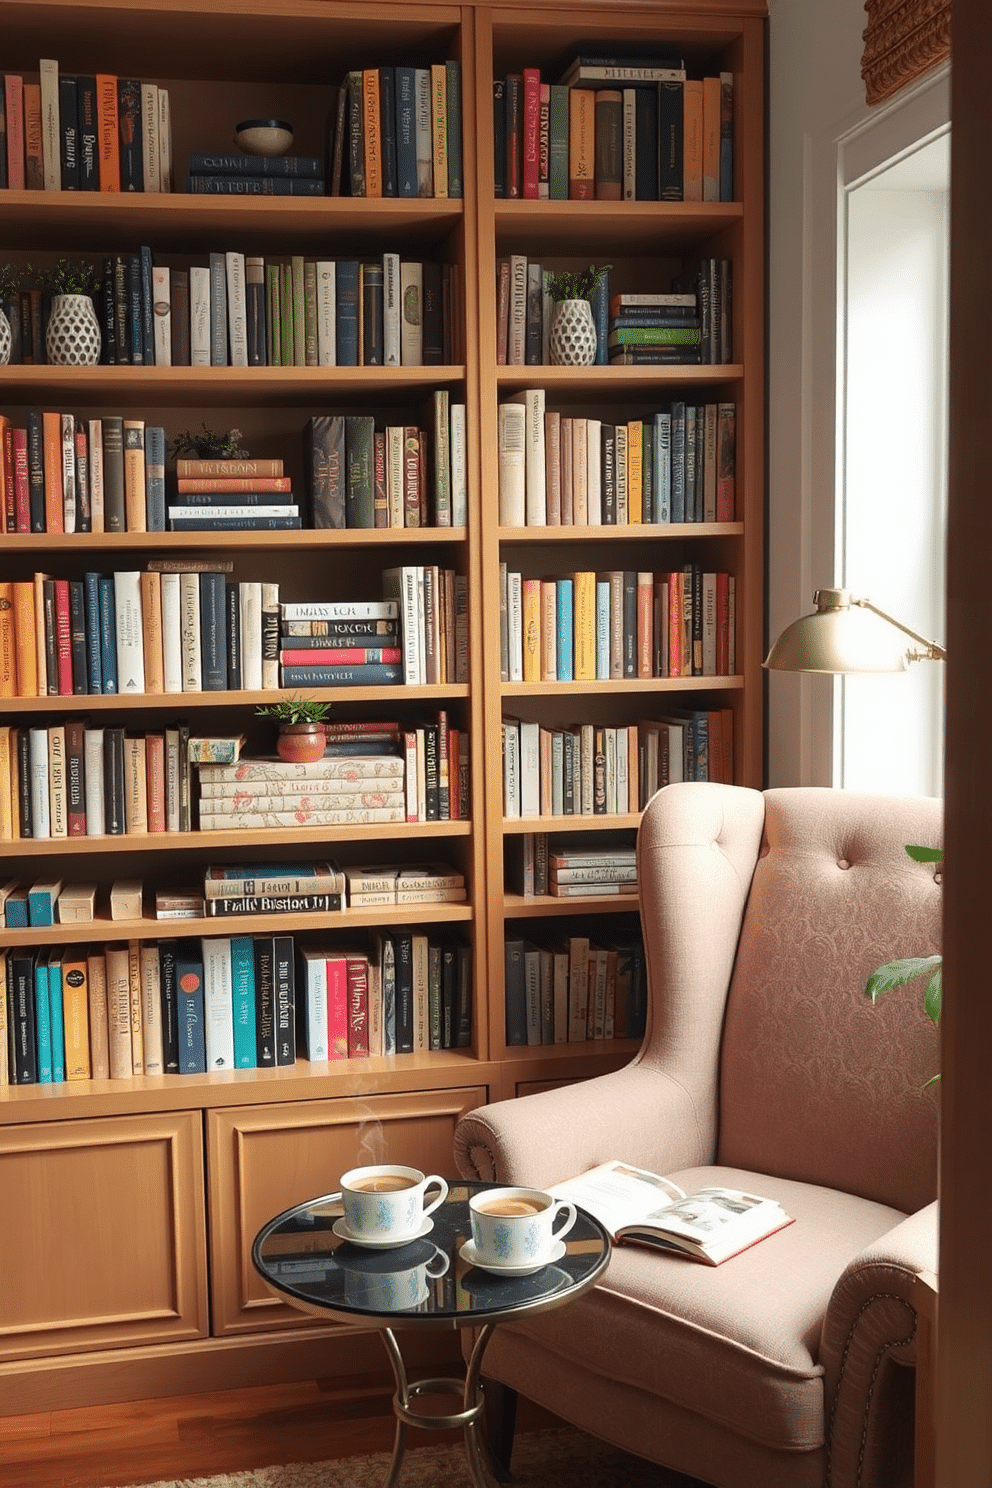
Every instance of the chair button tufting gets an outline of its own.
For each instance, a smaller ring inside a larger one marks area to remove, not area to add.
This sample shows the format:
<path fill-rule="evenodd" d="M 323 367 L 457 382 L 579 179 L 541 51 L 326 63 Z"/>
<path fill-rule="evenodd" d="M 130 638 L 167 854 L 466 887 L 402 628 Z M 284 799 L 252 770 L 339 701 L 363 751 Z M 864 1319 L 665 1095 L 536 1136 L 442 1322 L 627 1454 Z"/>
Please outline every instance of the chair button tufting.
<path fill-rule="evenodd" d="M 837 867 L 842 870 L 846 870 L 851 866 L 848 860 L 842 858 L 838 860 Z"/>

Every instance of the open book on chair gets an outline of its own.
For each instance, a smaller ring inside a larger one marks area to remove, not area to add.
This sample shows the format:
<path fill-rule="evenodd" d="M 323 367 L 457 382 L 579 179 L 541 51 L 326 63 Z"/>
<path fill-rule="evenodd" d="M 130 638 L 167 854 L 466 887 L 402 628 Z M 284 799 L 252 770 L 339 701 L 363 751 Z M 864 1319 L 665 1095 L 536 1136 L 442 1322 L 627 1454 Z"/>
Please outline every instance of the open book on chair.
<path fill-rule="evenodd" d="M 612 1160 L 547 1190 L 586 1209 L 605 1226 L 615 1241 L 650 1245 L 677 1251 L 715 1266 L 794 1221 L 775 1200 L 739 1190 L 715 1186 L 687 1194 L 667 1178 Z"/>

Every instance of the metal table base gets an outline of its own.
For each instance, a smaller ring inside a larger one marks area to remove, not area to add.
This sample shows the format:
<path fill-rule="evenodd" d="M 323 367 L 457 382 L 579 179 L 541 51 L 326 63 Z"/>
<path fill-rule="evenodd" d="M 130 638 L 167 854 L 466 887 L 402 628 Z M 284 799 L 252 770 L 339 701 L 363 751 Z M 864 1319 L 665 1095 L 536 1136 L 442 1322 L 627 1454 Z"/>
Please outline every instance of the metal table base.
<path fill-rule="evenodd" d="M 405 1453 L 407 1425 L 433 1430 L 462 1429 L 471 1480 L 475 1488 L 489 1488 L 483 1465 L 483 1453 L 493 1476 L 502 1476 L 490 1456 L 485 1439 L 477 1432 L 477 1423 L 484 1410 L 485 1404 L 480 1385 L 482 1359 L 495 1327 L 494 1322 L 483 1325 L 471 1353 L 464 1380 L 449 1378 L 435 1378 L 410 1383 L 396 1337 L 391 1328 L 381 1328 L 380 1334 L 393 1371 L 396 1387 L 393 1403 L 396 1424 L 391 1462 L 382 1488 L 395 1488 Z M 413 1402 L 421 1395 L 451 1394 L 462 1398 L 462 1410 L 448 1413 L 427 1412 L 416 1409 Z"/>

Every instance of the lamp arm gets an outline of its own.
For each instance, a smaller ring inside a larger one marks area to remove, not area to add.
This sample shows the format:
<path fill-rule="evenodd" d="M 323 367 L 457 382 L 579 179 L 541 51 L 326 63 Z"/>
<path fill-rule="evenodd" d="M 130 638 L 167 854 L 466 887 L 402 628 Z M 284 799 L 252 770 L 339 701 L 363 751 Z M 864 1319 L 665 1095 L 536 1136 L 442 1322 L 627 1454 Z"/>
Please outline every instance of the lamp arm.
<path fill-rule="evenodd" d="M 871 601 L 864 599 L 852 598 L 850 603 L 869 610 L 920 644 L 925 649 L 921 652 L 911 652 L 908 658 L 912 660 L 923 659 L 946 660 L 946 651 L 944 647 L 935 642 L 930 641 L 876 606 Z"/>

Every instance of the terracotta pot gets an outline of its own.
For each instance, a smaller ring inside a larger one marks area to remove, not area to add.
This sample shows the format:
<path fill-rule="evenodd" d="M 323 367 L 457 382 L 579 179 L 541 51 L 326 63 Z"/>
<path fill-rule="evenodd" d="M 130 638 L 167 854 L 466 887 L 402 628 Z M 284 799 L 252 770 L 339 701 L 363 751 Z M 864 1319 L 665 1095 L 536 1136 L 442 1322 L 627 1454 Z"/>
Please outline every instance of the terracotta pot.
<path fill-rule="evenodd" d="M 323 757 L 325 746 L 324 724 L 320 722 L 282 725 L 277 738 L 277 753 L 284 761 L 298 763 L 314 761 Z"/>

